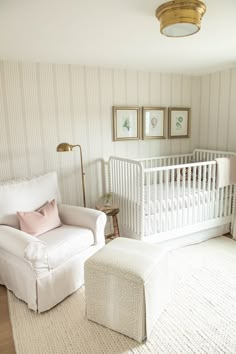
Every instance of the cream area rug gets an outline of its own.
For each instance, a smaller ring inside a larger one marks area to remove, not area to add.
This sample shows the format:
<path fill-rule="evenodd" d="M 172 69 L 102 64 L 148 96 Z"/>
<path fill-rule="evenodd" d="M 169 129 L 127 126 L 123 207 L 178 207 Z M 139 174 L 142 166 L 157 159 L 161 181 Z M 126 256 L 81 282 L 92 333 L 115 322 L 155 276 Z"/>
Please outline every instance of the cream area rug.
<path fill-rule="evenodd" d="M 172 300 L 158 321 L 152 333 L 150 340 L 145 343 L 140 344 L 127 337 L 87 320 L 85 316 L 85 306 L 84 289 L 82 288 L 51 310 L 42 314 L 37 314 L 29 310 L 26 305 L 9 292 L 9 306 L 16 350 L 17 354 L 49 354 L 80 353 L 84 354 L 159 353 L 199 353 L 228 353 L 236 353 L 236 242 L 226 237 L 219 237 L 200 244 L 172 251 L 170 255 L 170 267 Z"/>

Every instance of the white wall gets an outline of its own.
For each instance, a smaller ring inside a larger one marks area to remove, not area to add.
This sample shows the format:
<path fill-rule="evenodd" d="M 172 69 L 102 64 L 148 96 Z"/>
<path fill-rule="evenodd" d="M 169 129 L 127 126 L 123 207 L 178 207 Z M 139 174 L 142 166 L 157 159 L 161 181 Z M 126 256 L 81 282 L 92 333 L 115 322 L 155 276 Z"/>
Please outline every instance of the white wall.
<path fill-rule="evenodd" d="M 1 163 L 0 180 L 29 176 L 57 169 L 60 179 L 61 190 L 64 202 L 82 205 L 79 153 L 76 149 L 73 153 L 56 153 L 56 147 L 61 141 L 82 145 L 84 158 L 87 205 L 94 206 L 96 199 L 105 192 L 104 162 L 111 154 L 130 157 L 149 156 L 190 151 L 198 146 L 236 149 L 233 136 L 235 105 L 233 101 L 236 82 L 235 70 L 201 78 L 188 76 L 109 69 L 92 68 L 75 65 L 43 64 L 8 62 L 0 62 L 0 142 L 0 159 Z M 192 107 L 191 132 L 191 139 L 183 139 L 112 142 L 112 105 L 167 106 Z M 220 119 L 220 115 L 226 116 L 227 129 Z M 211 134 L 215 118 L 217 122 L 217 131 Z M 221 81 L 221 95 L 216 87 Z M 232 102 L 228 111 L 228 101 Z M 225 135 L 221 143 L 221 134 Z M 232 92 L 229 100 L 228 91 Z"/>

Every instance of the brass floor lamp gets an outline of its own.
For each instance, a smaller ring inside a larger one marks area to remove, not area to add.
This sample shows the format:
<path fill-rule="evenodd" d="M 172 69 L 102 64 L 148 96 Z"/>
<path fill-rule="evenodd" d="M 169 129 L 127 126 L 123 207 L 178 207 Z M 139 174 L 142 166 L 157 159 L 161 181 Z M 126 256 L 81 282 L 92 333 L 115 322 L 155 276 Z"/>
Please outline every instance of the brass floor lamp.
<path fill-rule="evenodd" d="M 86 206 L 85 188 L 84 179 L 85 173 L 83 167 L 82 149 L 80 145 L 73 145 L 66 143 L 61 143 L 57 146 L 56 151 L 59 152 L 67 152 L 72 151 L 74 147 L 79 147 L 80 151 L 80 155 L 81 169 L 82 187 L 83 197 L 83 204 L 85 208 Z"/>

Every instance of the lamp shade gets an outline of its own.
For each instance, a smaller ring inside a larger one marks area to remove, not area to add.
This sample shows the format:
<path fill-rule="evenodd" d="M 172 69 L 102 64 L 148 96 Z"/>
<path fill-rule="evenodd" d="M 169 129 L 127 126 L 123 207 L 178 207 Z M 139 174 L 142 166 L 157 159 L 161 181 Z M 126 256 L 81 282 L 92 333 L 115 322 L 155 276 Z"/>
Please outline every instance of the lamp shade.
<path fill-rule="evenodd" d="M 70 144 L 66 143 L 61 143 L 57 146 L 56 151 L 59 152 L 65 152 L 72 151 L 72 150 L 74 146 Z"/>
<path fill-rule="evenodd" d="M 156 11 L 156 16 L 160 22 L 160 30 L 163 35 L 170 37 L 183 37 L 191 35 L 199 31 L 201 26 L 201 20 L 206 11 L 206 5 L 202 1 L 198 0 L 175 0 L 163 4 L 158 7 Z"/>

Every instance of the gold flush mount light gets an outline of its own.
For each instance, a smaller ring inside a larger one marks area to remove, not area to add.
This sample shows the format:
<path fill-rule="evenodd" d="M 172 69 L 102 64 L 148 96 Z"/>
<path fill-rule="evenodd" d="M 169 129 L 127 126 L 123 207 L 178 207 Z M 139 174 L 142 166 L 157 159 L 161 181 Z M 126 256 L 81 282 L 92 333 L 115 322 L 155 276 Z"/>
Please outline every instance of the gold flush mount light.
<path fill-rule="evenodd" d="M 170 1 L 159 6 L 156 11 L 156 16 L 160 22 L 160 32 L 164 35 L 170 37 L 183 37 L 191 35 L 196 33 L 200 30 L 201 24 L 201 20 L 206 11 L 206 6 L 203 1 L 197 0 L 173 0 L 175 1 Z"/>

